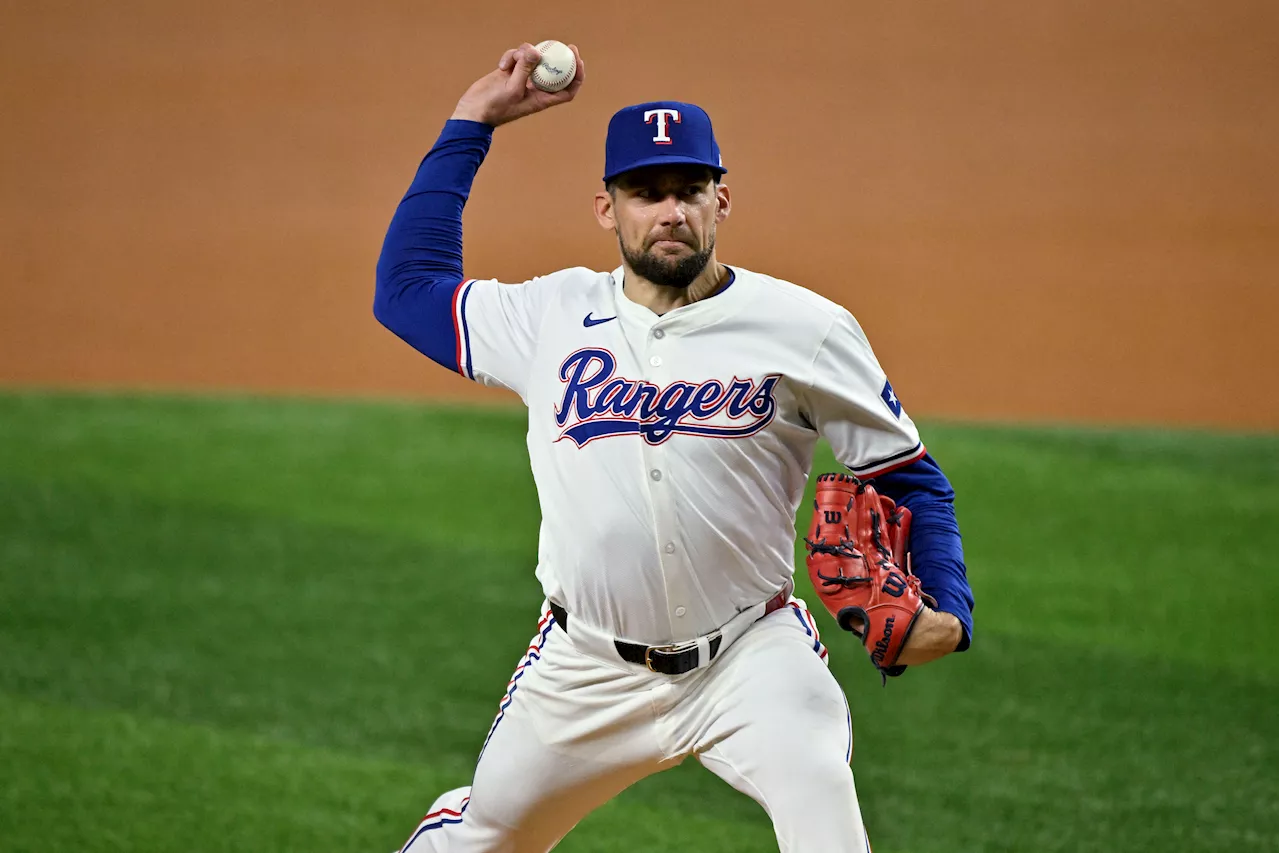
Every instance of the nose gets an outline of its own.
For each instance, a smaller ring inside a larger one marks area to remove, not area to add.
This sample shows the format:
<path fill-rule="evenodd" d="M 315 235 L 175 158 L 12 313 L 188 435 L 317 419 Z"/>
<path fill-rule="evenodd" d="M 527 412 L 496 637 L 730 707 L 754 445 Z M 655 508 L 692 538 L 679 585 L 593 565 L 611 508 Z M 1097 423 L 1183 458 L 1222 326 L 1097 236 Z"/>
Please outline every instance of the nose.
<path fill-rule="evenodd" d="M 658 210 L 658 223 L 668 228 L 675 228 L 683 226 L 686 220 L 684 205 L 675 194 L 670 194 L 663 199 Z"/>

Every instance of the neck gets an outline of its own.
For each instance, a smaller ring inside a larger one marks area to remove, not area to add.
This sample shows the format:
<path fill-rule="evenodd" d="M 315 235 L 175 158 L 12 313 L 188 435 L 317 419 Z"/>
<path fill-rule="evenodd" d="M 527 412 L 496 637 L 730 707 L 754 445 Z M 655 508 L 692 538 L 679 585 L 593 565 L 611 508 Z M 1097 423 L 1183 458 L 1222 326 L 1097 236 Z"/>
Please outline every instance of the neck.
<path fill-rule="evenodd" d="M 702 273 L 686 288 L 670 287 L 656 284 L 638 275 L 624 262 L 624 295 L 633 302 L 643 306 L 660 315 L 675 309 L 710 297 L 716 294 L 728 280 L 729 269 L 717 261 L 714 253 Z"/>

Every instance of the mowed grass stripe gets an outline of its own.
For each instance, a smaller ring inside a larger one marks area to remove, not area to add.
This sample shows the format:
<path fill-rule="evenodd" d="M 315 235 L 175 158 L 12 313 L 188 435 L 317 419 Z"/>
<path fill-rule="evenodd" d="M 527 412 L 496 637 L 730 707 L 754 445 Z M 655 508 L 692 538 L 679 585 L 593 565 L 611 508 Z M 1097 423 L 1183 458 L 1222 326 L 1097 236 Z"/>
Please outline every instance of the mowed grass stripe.
<path fill-rule="evenodd" d="M 452 545 L 483 538 L 487 547 L 512 547 L 525 554 L 536 554 L 538 507 L 524 443 L 523 411 L 509 408 L 435 408 L 393 403 L 342 403 L 308 400 L 146 396 L 0 394 L 0 475 L 45 483 L 66 481 L 175 502 L 235 508 L 276 517 L 353 528 Z M 501 525 L 485 527 L 476 507 L 501 506 Z"/>
<path fill-rule="evenodd" d="M 1135 653 L 1186 660 L 1275 680 L 1277 665 L 1277 455 L 1275 437 L 1144 431 L 990 429 L 927 427 L 923 430 L 955 485 L 971 578 L 978 596 L 978 627 L 1089 647 L 1104 644 L 1120 654 Z"/>
<path fill-rule="evenodd" d="M 375 759 L 218 729 L 122 713 L 62 707 L 0 695 L 0 753 L 23 771 L 0 782 L 0 847 L 8 853 L 40 853 L 61 849 L 103 851 L 327 851 L 390 851 L 404 842 L 429 802 L 454 779 L 429 765 Z M 770 830 L 763 816 L 748 824 L 698 813 L 669 826 L 664 811 L 634 800 L 611 804 L 593 817 L 593 824 L 560 849 L 590 853 L 617 850 L 617 839 L 626 838 L 632 851 L 695 849 L 718 853 L 768 849 Z"/>
<path fill-rule="evenodd" d="M 528 562 L 519 567 L 477 549 L 448 551 L 365 534 L 89 490 L 54 486 L 0 489 L 0 606 L 8 614 L 0 626 L 0 689 L 91 707 L 137 708 L 159 715 L 246 728 L 319 744 L 376 749 L 387 754 L 474 755 L 514 661 L 538 615 L 539 594 Z M 504 565 L 512 583 L 473 589 L 472 566 Z"/>
<path fill-rule="evenodd" d="M 299 749 L 316 749 L 425 767 L 433 782 L 388 829 L 395 843 L 440 788 L 464 783 L 507 678 L 532 628 L 540 595 L 532 577 L 537 511 L 525 468 L 522 413 L 317 402 L 13 395 L 0 402 L 0 692 L 95 713 L 131 713 Z M 976 649 L 882 687 L 864 660 L 823 618 L 836 674 L 851 695 L 858 734 L 854 765 L 876 850 L 1273 850 L 1276 814 L 1275 449 L 1272 440 L 1247 437 L 980 429 L 944 426 L 925 430 L 956 485 L 979 608 Z M 640 785 L 587 821 L 564 844 L 566 850 L 773 850 L 768 825 L 757 806 L 691 764 Z M 41 795 L 0 777 L 0 798 L 16 816 Z M 1224 658 L 1217 638 L 1186 627 L 1233 618 L 1236 647 Z M 40 776 L 40 756 L 3 747 L 0 762 Z M 212 776 L 232 772 L 240 757 L 232 749 L 200 756 Z M 126 835 L 134 830 L 109 808 L 94 805 L 86 818 Z M 1178 588 L 1224 562 L 1228 583 Z M 1206 506 L 1230 510 L 1213 538 L 1201 530 Z M 370 850 L 364 830 L 327 849 Z M 233 849 L 296 849 L 272 835 L 270 842 Z M 80 849 L 172 849 L 102 843 Z"/>
<path fill-rule="evenodd" d="M 0 846 L 9 853 L 36 853 L 50 850 L 159 851 L 389 850 L 407 837 L 422 799 L 445 780 L 427 764 L 403 764 L 273 740 L 236 732 L 110 711 L 63 707 L 0 694 L 0 753 L 17 773 L 5 772 L 0 783 Z"/>

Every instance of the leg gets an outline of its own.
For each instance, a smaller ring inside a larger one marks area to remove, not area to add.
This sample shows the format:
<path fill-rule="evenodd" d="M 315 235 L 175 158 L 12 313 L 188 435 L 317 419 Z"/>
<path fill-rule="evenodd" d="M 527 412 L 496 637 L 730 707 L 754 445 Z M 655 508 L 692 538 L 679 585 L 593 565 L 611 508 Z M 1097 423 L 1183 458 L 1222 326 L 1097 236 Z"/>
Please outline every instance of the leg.
<path fill-rule="evenodd" d="M 584 816 L 634 782 L 669 765 L 664 764 L 653 733 L 652 712 L 642 677 L 579 653 L 548 612 L 511 681 L 482 751 L 471 786 L 448 792 L 438 799 L 401 850 L 405 853 L 546 853 Z"/>
<path fill-rule="evenodd" d="M 759 803 L 772 818 L 780 851 L 823 851 L 827 853 L 869 853 L 851 770 L 852 732 L 848 706 L 840 686 L 828 670 L 812 619 L 798 602 L 765 618 L 728 650 L 725 659 L 711 669 L 705 696 L 724 709 L 709 722 L 694 748 L 704 766 Z"/>

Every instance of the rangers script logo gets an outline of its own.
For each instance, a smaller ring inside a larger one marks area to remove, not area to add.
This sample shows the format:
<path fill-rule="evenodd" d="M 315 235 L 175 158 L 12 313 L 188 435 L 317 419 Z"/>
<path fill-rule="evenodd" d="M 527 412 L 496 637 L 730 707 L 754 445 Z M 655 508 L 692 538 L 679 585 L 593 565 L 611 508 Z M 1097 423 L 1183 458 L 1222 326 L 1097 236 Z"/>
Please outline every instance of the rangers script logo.
<path fill-rule="evenodd" d="M 615 377 L 616 359 L 607 349 L 586 347 L 569 355 L 560 367 L 559 378 L 565 385 L 561 403 L 555 410 L 556 424 L 563 428 L 558 440 L 568 438 L 580 448 L 594 439 L 639 433 L 649 444 L 659 445 L 676 433 L 717 438 L 743 438 L 759 432 L 771 422 L 777 412 L 774 389 L 781 376 L 773 373 L 758 381 L 735 378 L 728 384 L 712 379 L 696 384 L 677 380 L 663 387 L 650 382 Z"/>

